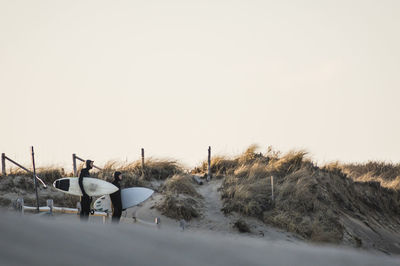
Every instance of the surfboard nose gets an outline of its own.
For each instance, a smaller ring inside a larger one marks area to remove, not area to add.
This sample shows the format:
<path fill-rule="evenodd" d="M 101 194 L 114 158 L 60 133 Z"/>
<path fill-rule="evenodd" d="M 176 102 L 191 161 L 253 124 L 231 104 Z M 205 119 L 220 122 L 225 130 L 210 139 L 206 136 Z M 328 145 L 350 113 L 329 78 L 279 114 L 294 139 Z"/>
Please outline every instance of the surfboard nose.
<path fill-rule="evenodd" d="M 69 189 L 70 184 L 70 180 L 68 179 L 59 179 L 61 180 L 56 180 L 53 184 L 54 187 L 61 190 L 68 191 Z"/>

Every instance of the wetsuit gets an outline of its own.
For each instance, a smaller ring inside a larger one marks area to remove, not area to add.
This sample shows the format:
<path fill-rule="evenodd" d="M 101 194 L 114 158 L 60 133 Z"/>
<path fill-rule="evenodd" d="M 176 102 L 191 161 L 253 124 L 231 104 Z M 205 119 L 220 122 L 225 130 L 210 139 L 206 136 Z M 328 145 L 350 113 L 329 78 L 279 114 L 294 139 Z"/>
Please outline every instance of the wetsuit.
<path fill-rule="evenodd" d="M 121 194 L 120 181 L 118 176 L 116 176 L 114 181 L 111 183 L 114 184 L 117 188 L 118 186 L 118 190 L 110 195 L 111 200 L 113 205 L 113 208 L 112 221 L 118 223 L 122 214 L 122 207 Z"/>
<path fill-rule="evenodd" d="M 83 220 L 87 221 L 89 219 L 90 207 L 90 206 L 92 199 L 86 192 L 83 187 L 83 179 L 84 177 L 88 177 L 90 176 L 89 171 L 92 167 L 90 165 L 91 161 L 86 161 L 86 168 L 83 168 L 80 173 L 78 182 L 83 195 L 81 198 L 81 206 L 80 219 Z"/>

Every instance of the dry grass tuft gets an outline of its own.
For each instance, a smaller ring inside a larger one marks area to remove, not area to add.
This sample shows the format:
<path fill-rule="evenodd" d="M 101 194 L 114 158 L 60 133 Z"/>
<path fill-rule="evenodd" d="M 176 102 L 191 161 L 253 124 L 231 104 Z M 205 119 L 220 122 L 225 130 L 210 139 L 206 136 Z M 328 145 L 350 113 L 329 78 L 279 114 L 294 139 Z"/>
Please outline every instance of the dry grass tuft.
<path fill-rule="evenodd" d="M 201 212 L 200 210 L 202 206 L 202 196 L 198 193 L 194 187 L 195 184 L 190 175 L 180 174 L 181 175 L 176 175 L 166 181 L 162 189 L 163 194 L 165 195 L 161 203 L 156 206 L 163 214 L 171 218 L 178 219 L 184 219 L 188 221 L 192 219 L 200 216 Z"/>
<path fill-rule="evenodd" d="M 53 167 L 41 167 L 36 170 L 37 175 L 47 184 L 51 185 L 55 180 L 66 176 L 65 172 L 63 168 L 57 167 L 51 166 Z"/>
<path fill-rule="evenodd" d="M 338 165 L 338 167 L 342 169 L 342 171 L 350 177 L 355 181 L 364 182 L 378 182 L 384 187 L 393 189 L 400 190 L 400 164 L 396 164 L 381 162 L 375 162 L 371 161 L 364 164 L 348 164 Z"/>
<path fill-rule="evenodd" d="M 249 146 L 243 154 L 238 157 L 238 161 L 239 165 L 248 164 L 250 164 L 254 162 L 257 158 L 256 150 L 260 149 L 259 148 L 259 146 L 255 144 L 254 144 L 250 146 Z"/>
<path fill-rule="evenodd" d="M 9 176 L 2 177 L 0 180 L 0 191 L 3 191 L 7 193 L 18 193 L 21 191 L 32 193 L 36 190 L 35 189 L 33 181 L 33 176 L 28 176 L 16 175 L 18 176 L 11 175 L 7 175 Z"/>
<path fill-rule="evenodd" d="M 251 232 L 250 228 L 246 222 L 244 220 L 240 219 L 236 221 L 233 226 L 235 228 L 241 233 L 249 233 Z"/>
<path fill-rule="evenodd" d="M 310 160 L 306 160 L 305 155 L 306 157 L 307 152 L 300 150 L 302 151 L 291 151 L 279 158 L 279 157 L 275 158 L 271 158 L 268 163 L 268 170 L 270 171 L 271 175 L 278 177 L 285 176 L 298 170 L 306 164 L 310 165 L 311 161 Z"/>
<path fill-rule="evenodd" d="M 146 160 L 145 164 L 144 175 L 146 179 L 150 179 L 165 180 L 175 175 L 175 174 L 179 174 L 183 173 L 183 168 L 177 161 L 171 160 L 159 160 L 153 159 L 149 158 L 151 159 Z"/>
<path fill-rule="evenodd" d="M 63 177 L 66 176 L 64 169 L 60 167 L 54 166 L 46 166 L 42 167 L 36 168 L 36 175 L 44 181 L 47 185 L 51 185 L 55 180 Z M 33 175 L 20 168 L 10 168 L 10 169 L 7 176 L 17 177 L 18 176 L 30 178 L 31 176 L 33 180 Z M 29 170 L 33 172 L 33 169 L 29 169 Z"/>
<path fill-rule="evenodd" d="M 192 197 L 181 195 L 166 194 L 162 202 L 157 205 L 156 204 L 156 208 L 161 211 L 162 214 L 168 217 L 178 220 L 185 219 L 187 222 L 194 218 L 200 217 L 201 214 L 199 210 L 202 204 L 196 199 Z"/>
<path fill-rule="evenodd" d="M 211 158 L 211 171 L 213 176 L 217 178 L 221 178 L 225 175 L 230 174 L 232 174 L 235 168 L 237 167 L 238 163 L 238 159 L 232 159 L 225 156 L 215 156 Z M 196 167 L 190 172 L 193 174 L 206 174 L 208 171 L 208 163 L 207 161 L 203 161 L 200 167 Z"/>
<path fill-rule="evenodd" d="M 8 171 L 7 170 L 7 175 L 10 176 L 26 176 L 31 175 L 31 174 L 22 169 L 18 167 L 10 167 Z"/>
<path fill-rule="evenodd" d="M 136 161 L 128 163 L 120 163 L 116 161 L 108 161 L 104 166 L 102 170 L 92 175 L 96 177 L 110 182 L 113 181 L 113 176 L 115 171 L 120 171 L 123 175 L 122 186 L 125 187 L 139 186 L 148 187 L 157 190 L 159 186 L 156 186 L 151 182 L 155 180 L 162 181 L 170 178 L 176 174 L 180 174 L 184 171 L 182 166 L 175 161 L 171 160 L 154 159 L 150 158 L 145 161 L 145 167 L 146 168 L 142 169 L 141 159 Z"/>
<path fill-rule="evenodd" d="M 193 185 L 195 185 L 195 184 L 190 175 L 181 174 L 179 175 L 175 175 L 171 178 L 166 181 L 163 187 L 163 191 L 164 193 L 175 194 L 182 194 L 193 197 L 198 198 L 202 198 L 202 197 L 196 190 Z"/>
<path fill-rule="evenodd" d="M 146 180 L 153 180 L 151 179 L 160 180 L 165 180 L 177 174 L 183 173 L 183 168 L 177 161 L 173 160 L 161 159 L 156 159 L 150 158 L 145 161 L 145 166 L 143 170 L 142 167 L 141 160 L 138 160 L 125 165 L 120 165 L 111 169 L 118 170 L 124 173 L 129 173 L 136 176 L 140 176 Z M 113 166 L 116 164 L 112 164 Z"/>

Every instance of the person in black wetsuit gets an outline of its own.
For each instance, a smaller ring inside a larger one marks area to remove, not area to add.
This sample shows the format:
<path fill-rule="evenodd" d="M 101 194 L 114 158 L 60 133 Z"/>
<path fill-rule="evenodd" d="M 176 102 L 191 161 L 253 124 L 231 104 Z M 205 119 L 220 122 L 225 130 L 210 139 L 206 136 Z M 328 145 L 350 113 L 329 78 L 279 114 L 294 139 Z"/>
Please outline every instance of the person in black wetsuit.
<path fill-rule="evenodd" d="M 114 184 L 117 188 L 118 186 L 118 190 L 110 195 L 113 207 L 112 222 L 119 223 L 121 215 L 122 215 L 122 208 L 121 193 L 121 189 L 120 182 L 122 179 L 122 173 L 118 171 L 117 170 L 114 174 L 114 181 L 111 183 Z"/>
<path fill-rule="evenodd" d="M 90 177 L 90 175 L 89 170 L 93 168 L 93 164 L 94 162 L 90 160 L 86 160 L 86 168 L 83 168 L 80 173 L 78 182 L 83 195 L 81 198 L 81 207 L 80 218 L 82 221 L 86 221 L 89 219 L 90 207 L 90 206 L 92 199 L 86 192 L 84 189 L 83 184 L 83 178 L 86 177 Z"/>

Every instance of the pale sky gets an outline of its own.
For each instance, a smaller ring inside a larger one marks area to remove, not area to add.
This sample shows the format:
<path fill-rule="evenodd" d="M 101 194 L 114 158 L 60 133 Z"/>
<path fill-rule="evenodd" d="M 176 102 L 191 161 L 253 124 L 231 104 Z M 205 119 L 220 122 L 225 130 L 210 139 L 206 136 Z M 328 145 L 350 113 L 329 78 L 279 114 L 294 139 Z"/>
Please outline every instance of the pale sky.
<path fill-rule="evenodd" d="M 284 152 L 294 149 L 307 149 L 314 160 L 322 163 L 337 160 L 344 162 L 364 162 L 369 160 L 400 161 L 400 1 L 296 1 L 188 1 L 110 1 L 0 0 L 0 110 L 1 114 L 0 151 L 30 167 L 30 145 L 35 147 L 36 161 L 39 166 L 52 164 L 70 167 L 72 153 L 95 160 L 99 166 L 110 159 L 134 161 L 140 158 L 140 148 L 145 148 L 147 156 L 176 159 L 191 167 L 206 159 L 208 146 L 212 147 L 213 154 L 237 155 L 254 143 L 259 144 L 263 153 L 269 144 Z"/>

